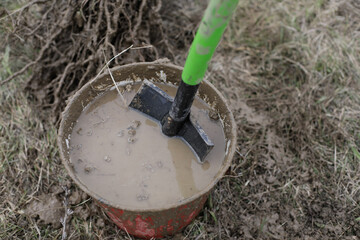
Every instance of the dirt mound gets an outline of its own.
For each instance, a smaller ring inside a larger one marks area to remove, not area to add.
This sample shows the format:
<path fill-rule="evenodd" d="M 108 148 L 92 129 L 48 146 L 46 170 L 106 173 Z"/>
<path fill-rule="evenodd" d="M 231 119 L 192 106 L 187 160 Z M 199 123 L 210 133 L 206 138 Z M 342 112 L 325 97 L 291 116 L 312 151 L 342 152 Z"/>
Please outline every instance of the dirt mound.
<path fill-rule="evenodd" d="M 200 19 L 198 11 L 191 11 L 185 15 L 171 13 L 178 9 L 178 3 L 158 0 L 154 1 L 116 1 L 104 0 L 102 1 L 55 1 L 51 2 L 41 1 L 35 1 L 23 7 L 17 17 L 14 32 L 24 41 L 39 50 L 28 64 L 18 72 L 14 74 L 4 81 L 4 83 L 24 72 L 31 67 L 32 71 L 28 79 L 26 88 L 36 100 L 39 107 L 46 109 L 51 109 L 54 120 L 58 120 L 59 113 L 65 105 L 65 100 L 99 72 L 105 63 L 105 59 L 109 60 L 127 47 L 132 45 L 135 47 L 110 62 L 110 67 L 121 64 L 145 61 L 152 61 L 165 57 L 175 62 L 182 61 L 184 53 L 189 46 L 194 34 L 195 23 Z M 34 11 L 38 12 L 37 17 L 33 17 Z"/>

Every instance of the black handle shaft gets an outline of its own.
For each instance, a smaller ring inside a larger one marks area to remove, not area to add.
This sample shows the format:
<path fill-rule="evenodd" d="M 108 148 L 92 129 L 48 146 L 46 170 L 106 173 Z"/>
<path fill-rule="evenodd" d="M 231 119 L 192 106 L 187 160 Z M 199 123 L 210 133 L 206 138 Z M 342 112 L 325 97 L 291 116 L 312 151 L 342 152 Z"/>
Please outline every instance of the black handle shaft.
<path fill-rule="evenodd" d="M 176 136 L 179 131 L 182 127 L 185 121 L 189 116 L 190 110 L 195 97 L 197 91 L 200 85 L 189 85 L 181 81 L 179 86 L 175 97 L 170 110 L 168 114 L 163 118 L 162 123 L 162 130 L 165 135 L 170 136 Z"/>

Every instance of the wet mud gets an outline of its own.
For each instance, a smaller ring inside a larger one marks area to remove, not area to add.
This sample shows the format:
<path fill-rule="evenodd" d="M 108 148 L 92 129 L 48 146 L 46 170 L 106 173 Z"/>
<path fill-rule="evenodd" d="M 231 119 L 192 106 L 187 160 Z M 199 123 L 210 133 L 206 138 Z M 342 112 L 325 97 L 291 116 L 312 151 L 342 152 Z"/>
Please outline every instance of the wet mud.
<path fill-rule="evenodd" d="M 203 189 L 212 182 L 222 165 L 225 154 L 225 138 L 220 120 L 213 113 L 208 105 L 200 99 L 196 99 L 192 108 L 191 120 L 198 122 L 216 145 L 207 157 L 206 163 L 200 164 L 189 146 L 184 143 L 180 138 L 169 138 L 161 133 L 161 129 L 157 122 L 136 111 L 124 107 L 121 98 L 115 90 L 111 90 L 98 97 L 84 109 L 73 128 L 70 140 L 70 158 L 75 173 L 81 182 L 94 192 L 103 198 L 119 205 L 141 209 L 160 208 L 179 202 L 192 196 Z M 132 86 L 126 86 L 123 92 L 125 99 L 129 104 L 140 84 Z M 174 96 L 176 88 L 161 84 L 157 85 L 169 94 Z"/>

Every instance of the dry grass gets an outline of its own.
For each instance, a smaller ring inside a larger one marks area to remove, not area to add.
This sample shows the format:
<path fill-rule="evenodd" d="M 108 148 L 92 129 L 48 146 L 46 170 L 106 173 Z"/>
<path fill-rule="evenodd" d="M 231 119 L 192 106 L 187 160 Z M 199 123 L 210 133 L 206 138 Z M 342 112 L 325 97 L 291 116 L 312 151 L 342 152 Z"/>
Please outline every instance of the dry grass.
<path fill-rule="evenodd" d="M 230 214 L 224 210 L 236 206 L 236 195 L 240 196 L 236 213 L 229 216 L 231 222 L 225 221 L 230 228 L 235 218 L 239 227 L 230 236 L 240 235 L 249 238 L 288 238 L 313 236 L 317 239 L 328 237 L 340 238 L 360 235 L 358 223 L 360 191 L 359 144 L 360 120 L 359 116 L 360 98 L 358 94 L 360 70 L 359 66 L 360 46 L 359 36 L 360 5 L 355 1 L 242 1 L 217 60 L 212 62 L 214 83 L 227 95 L 239 124 L 239 149 L 241 156 L 236 161 L 233 167 L 233 175 L 237 177 L 223 183 L 230 185 L 230 191 L 214 195 L 223 200 L 225 195 L 233 194 L 223 208 L 221 215 Z"/>
<path fill-rule="evenodd" d="M 201 214 L 177 237 L 193 239 L 232 239 L 236 237 L 243 239 L 357 239 L 360 235 L 360 152 L 360 79 L 360 4 L 355 0 L 303 0 L 299 1 L 285 0 L 243 0 L 210 67 L 208 79 L 214 83 L 229 101 L 238 124 L 239 146 L 230 175 L 223 179 L 214 191 Z M 43 224 L 40 217 L 26 214 L 27 206 L 43 194 L 57 196 L 60 200 L 64 195 L 61 186 L 72 188 L 73 197 L 77 190 L 67 178 L 59 162 L 55 141 L 56 127 L 40 120 L 38 113 L 21 89 L 25 76 L 0 87 L 1 102 L 0 129 L 0 221 L 0 239 L 46 239 L 61 238 L 62 231 L 55 224 Z M 126 233 L 118 231 L 85 194 L 78 197 L 69 198 L 70 208 L 74 211 L 67 225 L 69 239 L 127 239 Z M 3 42 L 1 58 L 2 64 L 0 76 L 3 80 L 22 65 L 12 57 L 16 49 Z M 6 57 L 6 45 L 11 57 Z M 183 62 L 183 54 L 176 61 Z"/>

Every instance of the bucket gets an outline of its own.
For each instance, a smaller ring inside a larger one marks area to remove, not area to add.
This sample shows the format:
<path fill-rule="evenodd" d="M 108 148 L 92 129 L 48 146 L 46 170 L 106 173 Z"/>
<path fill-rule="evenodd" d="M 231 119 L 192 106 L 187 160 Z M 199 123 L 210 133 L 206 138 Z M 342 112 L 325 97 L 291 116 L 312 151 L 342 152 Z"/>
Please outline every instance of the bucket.
<path fill-rule="evenodd" d="M 68 173 L 75 183 L 85 192 L 93 198 L 96 202 L 106 213 L 118 227 L 137 237 L 148 239 L 151 238 L 160 238 L 177 233 L 191 222 L 198 214 L 201 210 L 209 194 L 216 184 L 224 175 L 231 163 L 236 147 L 236 126 L 233 116 L 220 92 L 208 81 L 203 81 L 199 89 L 199 96 L 210 103 L 215 103 L 215 110 L 219 113 L 223 123 L 226 140 L 226 153 L 222 166 L 214 179 L 206 188 L 192 196 L 180 202 L 176 202 L 169 207 L 164 208 L 140 210 L 126 207 L 106 200 L 92 191 L 79 180 L 75 174 L 71 163 L 67 146 L 66 139 L 71 135 L 73 126 L 84 108 L 94 99 L 99 95 L 113 87 L 113 82 L 108 74 L 103 74 L 84 85 L 68 102 L 67 106 L 62 114 L 62 118 L 58 134 L 58 144 L 62 161 Z M 116 67 L 111 70 L 116 82 L 127 81 L 131 80 L 136 81 L 142 81 L 146 79 L 156 82 L 169 83 L 173 85 L 178 85 L 182 71 L 181 67 L 166 63 L 153 62 L 151 63 L 137 63 Z"/>

